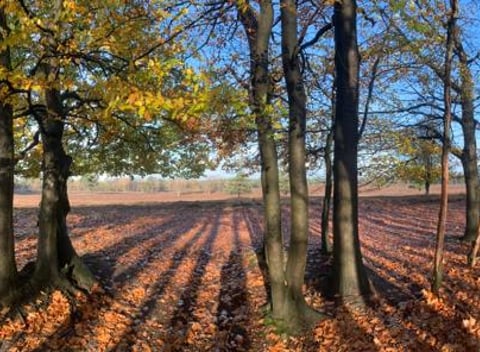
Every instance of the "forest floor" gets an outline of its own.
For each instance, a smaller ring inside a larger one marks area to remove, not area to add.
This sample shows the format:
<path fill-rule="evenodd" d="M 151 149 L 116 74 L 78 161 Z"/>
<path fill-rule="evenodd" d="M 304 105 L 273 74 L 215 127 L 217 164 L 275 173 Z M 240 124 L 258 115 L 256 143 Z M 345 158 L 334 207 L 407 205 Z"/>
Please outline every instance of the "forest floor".
<path fill-rule="evenodd" d="M 374 305 L 360 311 L 350 307 L 339 307 L 322 296 L 323 285 L 331 263 L 329 258 L 320 255 L 320 198 L 313 198 L 311 208 L 311 233 L 305 290 L 308 302 L 317 309 L 326 312 L 332 317 L 322 321 L 311 331 L 300 337 L 290 337 L 274 333 L 274 328 L 264 316 L 266 302 L 265 283 L 258 257 L 262 239 L 261 201 L 252 199 L 112 205 L 75 205 L 68 219 L 74 245 L 100 281 L 102 286 L 89 296 L 77 295 L 74 306 L 61 292 L 55 292 L 47 299 L 41 297 L 12 315 L 0 311 L 0 351 L 450 351 L 478 351 L 480 347 L 480 267 L 469 269 L 465 263 L 468 246 L 457 241 L 463 231 L 464 205 L 462 197 L 456 195 L 450 203 L 447 230 L 444 284 L 439 298 L 433 297 L 429 291 L 438 207 L 438 196 L 423 197 L 418 195 L 399 197 L 362 197 L 360 203 L 360 230 L 364 259 L 371 280 L 377 289 Z M 37 208 L 22 204 L 15 212 L 17 262 L 20 268 L 35 257 Z M 288 206 L 284 205 L 283 226 L 288 232 Z"/>

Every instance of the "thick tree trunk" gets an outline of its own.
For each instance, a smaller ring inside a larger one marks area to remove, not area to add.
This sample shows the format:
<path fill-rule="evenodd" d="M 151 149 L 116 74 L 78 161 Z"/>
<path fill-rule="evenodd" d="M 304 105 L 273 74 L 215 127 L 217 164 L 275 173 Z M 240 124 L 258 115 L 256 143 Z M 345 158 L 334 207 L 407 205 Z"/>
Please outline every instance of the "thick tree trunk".
<path fill-rule="evenodd" d="M 64 127 L 62 108 L 58 92 L 54 90 L 46 90 L 46 103 L 47 111 L 38 122 L 40 127 L 43 149 L 43 165 L 42 196 L 39 217 L 39 233 L 36 266 L 32 283 L 38 287 L 60 284 L 63 278 L 69 279 L 78 287 L 89 290 L 96 280 L 77 255 L 68 236 L 66 217 L 70 209 L 67 192 L 67 180 L 69 176 L 72 159 L 65 153 L 62 142 Z"/>
<path fill-rule="evenodd" d="M 334 161 L 334 199 L 333 210 L 334 236 L 333 291 L 344 299 L 350 296 L 361 297 L 370 293 L 370 285 L 363 265 L 358 232 L 358 198 L 357 159 L 358 137 L 358 89 L 359 57 L 356 32 L 356 12 L 357 8 L 355 0 L 336 0 L 334 10 L 334 20 L 336 53 L 335 57 L 337 97 L 336 105 Z"/>
<path fill-rule="evenodd" d="M 245 7 L 243 1 L 238 1 L 237 6 L 240 20 L 245 29 L 249 45 L 251 61 L 251 92 L 252 98 L 251 103 L 256 121 L 258 133 L 258 139 L 261 161 L 261 172 L 262 190 L 264 205 L 265 232 L 264 237 L 264 247 L 269 276 L 272 316 L 276 319 L 281 319 L 283 315 L 283 306 L 285 294 L 284 277 L 283 242 L 281 228 L 281 211 L 279 181 L 278 159 L 271 118 L 267 111 L 269 100 L 269 91 L 271 87 L 269 71 L 269 40 L 273 24 L 273 6 L 271 1 L 265 0 L 260 2 L 260 11 L 257 15 L 251 7 Z"/>
<path fill-rule="evenodd" d="M 448 183 L 449 179 L 448 160 L 450 149 L 451 100 L 451 76 L 453 52 L 455 21 L 458 14 L 457 0 L 450 0 L 451 9 L 447 24 L 447 34 L 445 58 L 444 101 L 444 113 L 443 138 L 444 142 L 442 148 L 442 171 L 441 198 L 438 222 L 437 227 L 437 240 L 435 253 L 433 274 L 432 281 L 432 292 L 438 295 L 443 279 L 443 269 L 445 233 L 448 204 Z"/>
<path fill-rule="evenodd" d="M 13 298 L 16 287 L 17 271 L 15 260 L 14 245 L 13 222 L 13 200 L 14 178 L 14 149 L 13 126 L 13 111 L 12 106 L 4 102 L 4 96 L 0 96 L 0 302 L 8 303 Z M 0 68 L 10 70 L 10 54 L 8 49 L 4 49 L 0 54 Z M 0 29 L 5 30 L 7 29 L 5 14 L 0 9 Z M 0 31 L 0 43 L 4 38 Z"/>

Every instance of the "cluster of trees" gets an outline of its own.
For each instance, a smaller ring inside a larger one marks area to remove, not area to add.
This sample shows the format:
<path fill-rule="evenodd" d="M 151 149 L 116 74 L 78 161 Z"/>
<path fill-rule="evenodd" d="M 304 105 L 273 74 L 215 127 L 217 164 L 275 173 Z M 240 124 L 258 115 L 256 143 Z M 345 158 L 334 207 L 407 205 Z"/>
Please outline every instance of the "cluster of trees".
<path fill-rule="evenodd" d="M 68 236 L 66 218 L 69 208 L 66 182 L 71 174 L 105 173 L 112 175 L 157 173 L 170 176 L 195 177 L 222 159 L 250 161 L 260 169 L 265 219 L 264 246 L 269 278 L 271 311 L 273 318 L 294 328 L 316 320 L 320 315 L 308 307 L 302 292 L 308 243 L 308 168 L 325 167 L 326 184 L 322 220 L 323 252 L 330 253 L 328 230 L 330 203 L 333 203 L 333 262 L 331 292 L 341 298 L 365 298 L 372 291 L 363 265 L 358 230 L 358 169 L 372 169 L 371 161 L 387 162 L 399 177 L 418 173 L 427 191 L 433 181 L 442 178 L 442 206 L 439 219 L 435 288 L 441 283 L 442 249 L 447 200 L 448 155 L 460 158 L 467 192 L 465 240 L 476 241 L 469 258 L 473 264 L 479 245 L 480 196 L 477 164 L 474 72 L 478 57 L 467 40 L 469 19 L 456 0 L 450 0 L 449 6 L 435 0 L 372 1 L 358 6 L 355 0 L 314 1 L 272 0 L 205 1 L 201 3 L 152 0 L 116 1 L 59 0 L 51 1 L 5 0 L 0 5 L 0 241 L 0 301 L 7 304 L 17 297 L 23 286 L 18 278 L 13 242 L 12 205 L 14 174 L 41 177 L 42 182 L 37 259 L 27 285 L 36 289 L 48 286 L 79 287 L 88 290 L 95 280 L 75 252 Z M 288 184 L 291 208 L 290 243 L 285 257 L 280 206 L 283 184 Z M 283 169 L 289 177 L 287 183 L 281 175 Z"/>

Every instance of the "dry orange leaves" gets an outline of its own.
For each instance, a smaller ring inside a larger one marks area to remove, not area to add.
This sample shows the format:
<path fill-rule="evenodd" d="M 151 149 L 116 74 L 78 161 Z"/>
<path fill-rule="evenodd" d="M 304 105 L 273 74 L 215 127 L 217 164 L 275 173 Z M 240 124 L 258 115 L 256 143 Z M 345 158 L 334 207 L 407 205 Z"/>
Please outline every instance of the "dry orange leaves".
<path fill-rule="evenodd" d="M 69 219 L 73 243 L 102 284 L 91 296 L 79 295 L 72 301 L 57 291 L 21 308 L 21 313 L 8 316 L 3 311 L 0 329 L 0 351 L 13 351 L 294 351 L 474 351 L 480 348 L 480 273 L 478 268 L 471 270 L 465 264 L 465 254 L 468 249 L 455 239 L 463 227 L 463 201 L 452 201 L 447 229 L 445 285 L 439 298 L 428 291 L 434 243 L 436 203 L 418 198 L 361 198 L 360 229 L 365 263 L 377 292 L 374 306 L 359 310 L 349 306 L 339 307 L 322 296 L 322 283 L 332 262 L 319 254 L 320 202 L 314 199 L 311 208 L 311 234 L 305 291 L 307 300 L 314 308 L 324 311 L 330 316 L 304 335 L 291 337 L 276 333 L 263 316 L 264 306 L 267 302 L 264 277 L 257 256 L 261 247 L 262 223 L 260 204 L 251 202 L 179 203 L 75 208 Z M 30 209 L 17 209 L 17 253 L 20 266 L 35 257 L 35 212 Z M 288 225 L 288 207 L 284 207 L 284 224 Z"/>

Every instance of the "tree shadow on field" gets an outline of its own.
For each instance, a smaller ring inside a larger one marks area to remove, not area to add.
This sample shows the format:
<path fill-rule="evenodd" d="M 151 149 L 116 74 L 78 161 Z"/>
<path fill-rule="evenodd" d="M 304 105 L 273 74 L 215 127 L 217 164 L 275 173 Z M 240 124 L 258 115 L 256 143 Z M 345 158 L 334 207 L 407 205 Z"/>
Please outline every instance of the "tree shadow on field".
<path fill-rule="evenodd" d="M 189 333 L 196 318 L 193 315 L 198 298 L 199 293 L 202 287 L 201 285 L 203 277 L 206 272 L 206 268 L 212 256 L 213 245 L 218 235 L 220 220 L 223 214 L 223 209 L 217 209 L 214 221 L 211 222 L 212 224 L 211 230 L 203 245 L 203 247 L 197 257 L 196 263 L 191 273 L 187 283 L 177 303 L 176 307 L 169 324 L 169 332 L 171 333 L 166 340 L 167 345 L 174 351 L 185 351 L 189 349 L 190 344 L 188 340 Z"/>
<path fill-rule="evenodd" d="M 243 220 L 246 224 L 249 237 L 255 253 L 259 269 L 262 275 L 265 291 L 269 301 L 270 300 L 271 294 L 271 290 L 269 282 L 268 267 L 265 254 L 264 241 L 264 228 L 260 224 L 261 219 L 257 216 L 260 212 L 259 209 L 254 210 L 250 208 L 242 207 L 242 212 Z"/>
<path fill-rule="evenodd" d="M 138 313 L 133 322 L 129 328 L 138 330 L 141 326 L 145 325 L 146 321 L 153 316 L 163 317 L 164 313 L 158 302 L 175 275 L 180 266 L 189 253 L 190 247 L 199 241 L 208 225 L 208 223 L 204 222 L 201 227 L 190 240 L 188 244 L 177 250 L 172 256 L 172 263 L 163 273 L 149 290 L 149 297 L 143 302 L 141 306 L 136 308 Z M 128 350 L 130 345 L 134 343 L 136 339 L 135 335 L 133 334 L 124 333 L 113 350 Z M 216 230 L 218 226 L 220 214 L 217 213 L 213 223 L 215 224 L 208 240 L 209 241 L 212 236 L 216 236 Z M 189 297 L 183 297 L 182 295 L 183 300 L 187 301 Z M 196 274 L 197 270 L 194 270 L 192 275 Z"/>
<path fill-rule="evenodd" d="M 243 265 L 239 226 L 241 220 L 241 216 L 238 210 L 232 212 L 233 222 L 233 247 L 231 251 L 227 262 L 222 266 L 221 275 L 221 287 L 218 299 L 219 301 L 216 324 L 217 324 L 216 349 L 221 350 L 225 350 L 246 351 L 250 350 L 251 344 L 250 338 L 248 331 L 250 311 L 250 307 L 248 299 L 246 283 L 246 274 Z"/>
<path fill-rule="evenodd" d="M 117 267 L 119 260 L 130 250 L 145 242 L 152 241 L 143 257 L 138 260 L 142 262 L 147 262 L 164 250 L 168 248 L 175 243 L 178 238 L 176 234 L 181 233 L 194 226 L 198 219 L 191 217 L 187 223 L 184 219 L 177 219 L 172 214 L 165 222 L 160 225 L 153 224 L 148 226 L 141 232 L 132 232 L 109 246 L 90 253 L 85 254 L 82 258 L 87 265 L 91 269 L 107 288 L 112 286 L 113 281 L 123 285 L 127 278 L 135 276 L 143 267 L 135 263 L 129 266 L 121 265 Z"/>
<path fill-rule="evenodd" d="M 134 280 L 145 268 L 148 263 L 154 260 L 175 244 L 180 237 L 199 222 L 201 215 L 189 217 L 187 221 L 183 218 L 177 220 L 174 214 L 159 225 L 152 224 L 139 233 L 132 230 L 124 239 L 98 251 L 84 255 L 83 259 L 102 283 L 107 293 L 95 293 L 87 297 L 87 302 L 74 307 L 75 311 L 69 322 L 58 328 L 36 351 L 51 350 L 49 343 L 51 339 L 60 339 L 68 346 L 68 336 L 74 335 L 77 328 L 83 329 L 82 325 L 87 327 L 87 331 L 93 331 L 102 324 L 100 315 L 100 311 L 106 311 L 112 308 L 115 296 L 121 292 L 129 280 Z M 121 272 L 116 275 L 115 265 L 119 259 L 132 249 L 148 241 L 148 251 L 143 251 L 143 256 L 129 266 L 123 267 Z M 82 336 L 88 340 L 88 345 L 84 347 L 90 350 L 98 350 L 95 336 Z M 201 234 L 201 230 L 196 235 L 197 239 Z M 112 289 L 115 283 L 115 290 Z"/>

